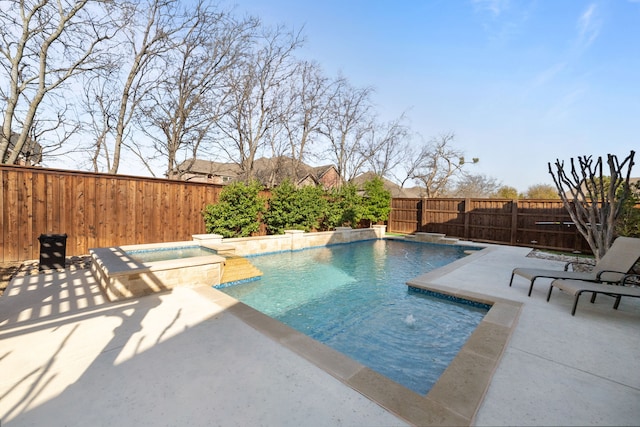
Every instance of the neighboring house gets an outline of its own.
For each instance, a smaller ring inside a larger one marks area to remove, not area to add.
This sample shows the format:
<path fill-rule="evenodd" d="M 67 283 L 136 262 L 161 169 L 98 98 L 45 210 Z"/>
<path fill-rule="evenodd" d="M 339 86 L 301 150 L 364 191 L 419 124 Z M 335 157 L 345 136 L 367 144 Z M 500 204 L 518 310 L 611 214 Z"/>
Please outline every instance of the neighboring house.
<path fill-rule="evenodd" d="M 195 159 L 188 159 L 177 166 L 168 178 L 194 182 L 202 182 L 216 184 L 227 184 L 237 179 L 240 173 L 240 169 L 236 164 L 230 163 L 221 163 Z"/>
<path fill-rule="evenodd" d="M 300 187 L 308 185 L 319 185 L 326 189 L 333 188 L 339 186 L 342 182 L 337 170 L 334 165 L 329 165 L 314 167 L 304 164 L 286 156 L 281 156 L 273 158 L 263 158 L 257 159 L 254 163 L 254 176 L 264 185 L 269 188 L 273 188 L 286 179 L 290 179 L 296 186 Z"/>
<path fill-rule="evenodd" d="M 287 178 L 291 179 L 296 186 L 319 185 L 326 189 L 335 187 L 340 185 L 342 181 L 335 167 L 331 165 L 316 167 L 297 162 L 286 156 L 272 158 L 260 158 L 255 161 L 253 167 L 253 176 L 267 188 L 273 188 Z M 170 178 L 193 182 L 204 182 L 225 185 L 242 178 L 242 171 L 236 163 L 222 163 L 196 159 L 190 159 L 183 162 L 175 169 Z"/>
<path fill-rule="evenodd" d="M 408 188 L 400 187 L 396 195 L 394 197 L 394 193 L 392 190 L 392 197 L 401 198 L 425 198 L 427 197 L 425 188 L 419 187 L 412 187 Z"/>
<path fill-rule="evenodd" d="M 313 185 L 319 185 L 326 189 L 339 187 L 343 181 L 335 167 L 331 165 L 327 166 L 311 167 L 308 170 L 306 175 L 298 181 L 298 186 Z"/>
<path fill-rule="evenodd" d="M 391 193 L 392 198 L 420 198 L 425 197 L 424 191 L 421 187 L 404 188 L 393 182 L 385 178 L 382 178 L 383 182 L 383 187 Z M 369 181 L 377 175 L 372 172 L 366 172 L 354 178 L 351 182 L 361 189 L 364 182 Z"/>
<path fill-rule="evenodd" d="M 27 138 L 18 156 L 16 164 L 26 166 L 35 166 L 41 163 L 42 159 L 42 146 L 30 138 Z M 15 145 L 19 136 L 19 134 L 12 132 L 6 156 L 7 158 L 12 154 L 15 149 Z"/>

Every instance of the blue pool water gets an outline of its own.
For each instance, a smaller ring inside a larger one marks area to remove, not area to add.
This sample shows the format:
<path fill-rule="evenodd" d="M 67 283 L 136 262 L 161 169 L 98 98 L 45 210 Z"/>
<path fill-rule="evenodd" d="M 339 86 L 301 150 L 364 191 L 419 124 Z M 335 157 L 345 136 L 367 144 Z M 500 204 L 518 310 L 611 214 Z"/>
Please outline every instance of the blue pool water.
<path fill-rule="evenodd" d="M 487 312 L 488 307 L 480 304 L 464 304 L 428 295 L 408 289 L 406 282 L 416 276 L 447 264 L 464 256 L 465 247 L 414 243 L 386 240 L 377 240 L 252 257 L 250 261 L 264 273 L 261 280 L 226 287 L 221 290 L 252 307 L 337 350 L 368 367 L 420 394 L 426 394 L 455 356 Z"/>
<path fill-rule="evenodd" d="M 217 253 L 215 250 L 199 246 L 182 246 L 184 247 L 164 248 L 146 249 L 127 251 L 127 253 L 135 260 L 139 262 L 149 262 L 188 258 L 193 257 L 210 255 L 214 255 Z"/>

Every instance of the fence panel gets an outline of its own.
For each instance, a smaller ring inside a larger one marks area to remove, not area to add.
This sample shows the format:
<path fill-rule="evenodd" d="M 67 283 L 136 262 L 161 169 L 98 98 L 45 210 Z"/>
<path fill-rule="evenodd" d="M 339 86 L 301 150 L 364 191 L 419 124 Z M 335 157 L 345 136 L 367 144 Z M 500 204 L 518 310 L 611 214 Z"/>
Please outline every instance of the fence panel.
<path fill-rule="evenodd" d="M 0 165 L 0 262 L 19 261 L 39 258 L 39 234 L 67 234 L 67 255 L 80 255 L 88 253 L 89 248 L 130 244 L 190 240 L 192 234 L 205 233 L 205 228 L 201 213 L 207 203 L 216 203 L 223 187 L 218 185 L 149 178 L 66 171 L 18 166 Z M 392 199 L 392 209 L 387 231 L 406 234 L 418 231 L 440 233 L 464 239 L 561 250 L 589 252 L 589 247 L 573 225 L 560 200 L 445 199 Z M 260 234 L 266 231 L 262 225 Z"/>
<path fill-rule="evenodd" d="M 423 199 L 406 199 L 394 198 L 391 203 L 392 203 L 391 211 L 393 218 L 394 230 L 398 233 L 409 234 L 417 231 L 421 231 L 421 225 L 423 222 L 420 209 L 421 205 Z"/>
<path fill-rule="evenodd" d="M 467 199 L 465 202 L 468 206 L 466 213 L 469 225 L 467 235 L 469 239 L 482 241 L 493 242 L 510 243 L 511 237 L 512 205 L 513 201 L 509 200 L 493 199 Z"/>
<path fill-rule="evenodd" d="M 448 235 L 456 235 L 463 234 L 465 225 L 464 218 L 464 199 L 453 199 L 435 198 L 433 199 L 423 199 L 422 204 L 423 220 L 421 224 L 420 230 L 424 232 L 442 233 Z"/>
<path fill-rule="evenodd" d="M 216 203 L 222 187 L 218 185 L 149 178 L 66 171 L 7 165 L 0 165 L 0 244 L 0 262 L 21 261 L 39 258 L 39 234 L 67 234 L 67 256 L 87 254 L 90 248 L 130 244 L 153 243 L 171 241 L 191 240 L 191 235 L 205 233 L 205 228 L 201 213 L 207 203 Z"/>
<path fill-rule="evenodd" d="M 392 199 L 392 209 L 388 224 L 388 231 L 395 233 L 412 233 L 417 231 L 446 234 L 447 236 L 482 242 L 507 244 L 568 251 L 591 252 L 587 243 L 572 224 L 569 214 L 560 200 L 517 200 L 495 199 L 414 199 Z"/>
<path fill-rule="evenodd" d="M 551 248 L 561 248 L 565 250 L 572 250 L 586 252 L 590 251 L 587 243 L 577 230 L 561 201 L 551 200 L 519 200 L 518 205 L 518 228 L 519 243 L 532 244 L 538 247 Z"/>

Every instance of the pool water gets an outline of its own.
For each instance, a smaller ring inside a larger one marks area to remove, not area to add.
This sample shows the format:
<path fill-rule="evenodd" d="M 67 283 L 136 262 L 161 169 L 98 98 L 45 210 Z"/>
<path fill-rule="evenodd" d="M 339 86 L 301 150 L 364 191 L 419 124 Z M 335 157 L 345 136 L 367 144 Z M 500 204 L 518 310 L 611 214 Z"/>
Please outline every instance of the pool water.
<path fill-rule="evenodd" d="M 184 247 L 162 248 L 140 250 L 126 251 L 129 256 L 139 262 L 152 262 L 188 258 L 201 256 L 214 255 L 218 253 L 215 250 L 199 246 L 182 246 Z"/>
<path fill-rule="evenodd" d="M 406 284 L 408 280 L 465 256 L 464 252 L 469 247 L 417 243 L 388 240 L 375 240 L 355 243 L 251 257 L 252 263 L 264 273 L 261 280 L 226 287 L 221 290 L 250 306 L 337 350 L 368 367 L 418 393 L 426 395 L 486 314 L 489 307 L 481 304 L 464 304 L 410 290 Z"/>

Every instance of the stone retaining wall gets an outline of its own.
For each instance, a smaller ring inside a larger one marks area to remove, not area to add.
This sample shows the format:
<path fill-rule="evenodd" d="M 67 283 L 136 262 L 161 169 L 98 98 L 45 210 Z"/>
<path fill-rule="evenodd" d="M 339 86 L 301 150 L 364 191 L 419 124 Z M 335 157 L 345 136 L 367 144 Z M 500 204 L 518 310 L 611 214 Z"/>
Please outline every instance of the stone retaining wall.
<path fill-rule="evenodd" d="M 308 233 L 300 230 L 287 230 L 284 235 L 276 235 L 239 238 L 224 238 L 220 235 L 214 234 L 201 234 L 192 236 L 196 243 L 215 248 L 235 248 L 234 253 L 241 256 L 306 249 L 307 248 L 347 243 L 358 241 L 384 238 L 386 226 L 382 225 L 375 225 L 371 228 L 361 229 L 354 229 L 347 227 L 339 227 L 334 231 Z"/>

